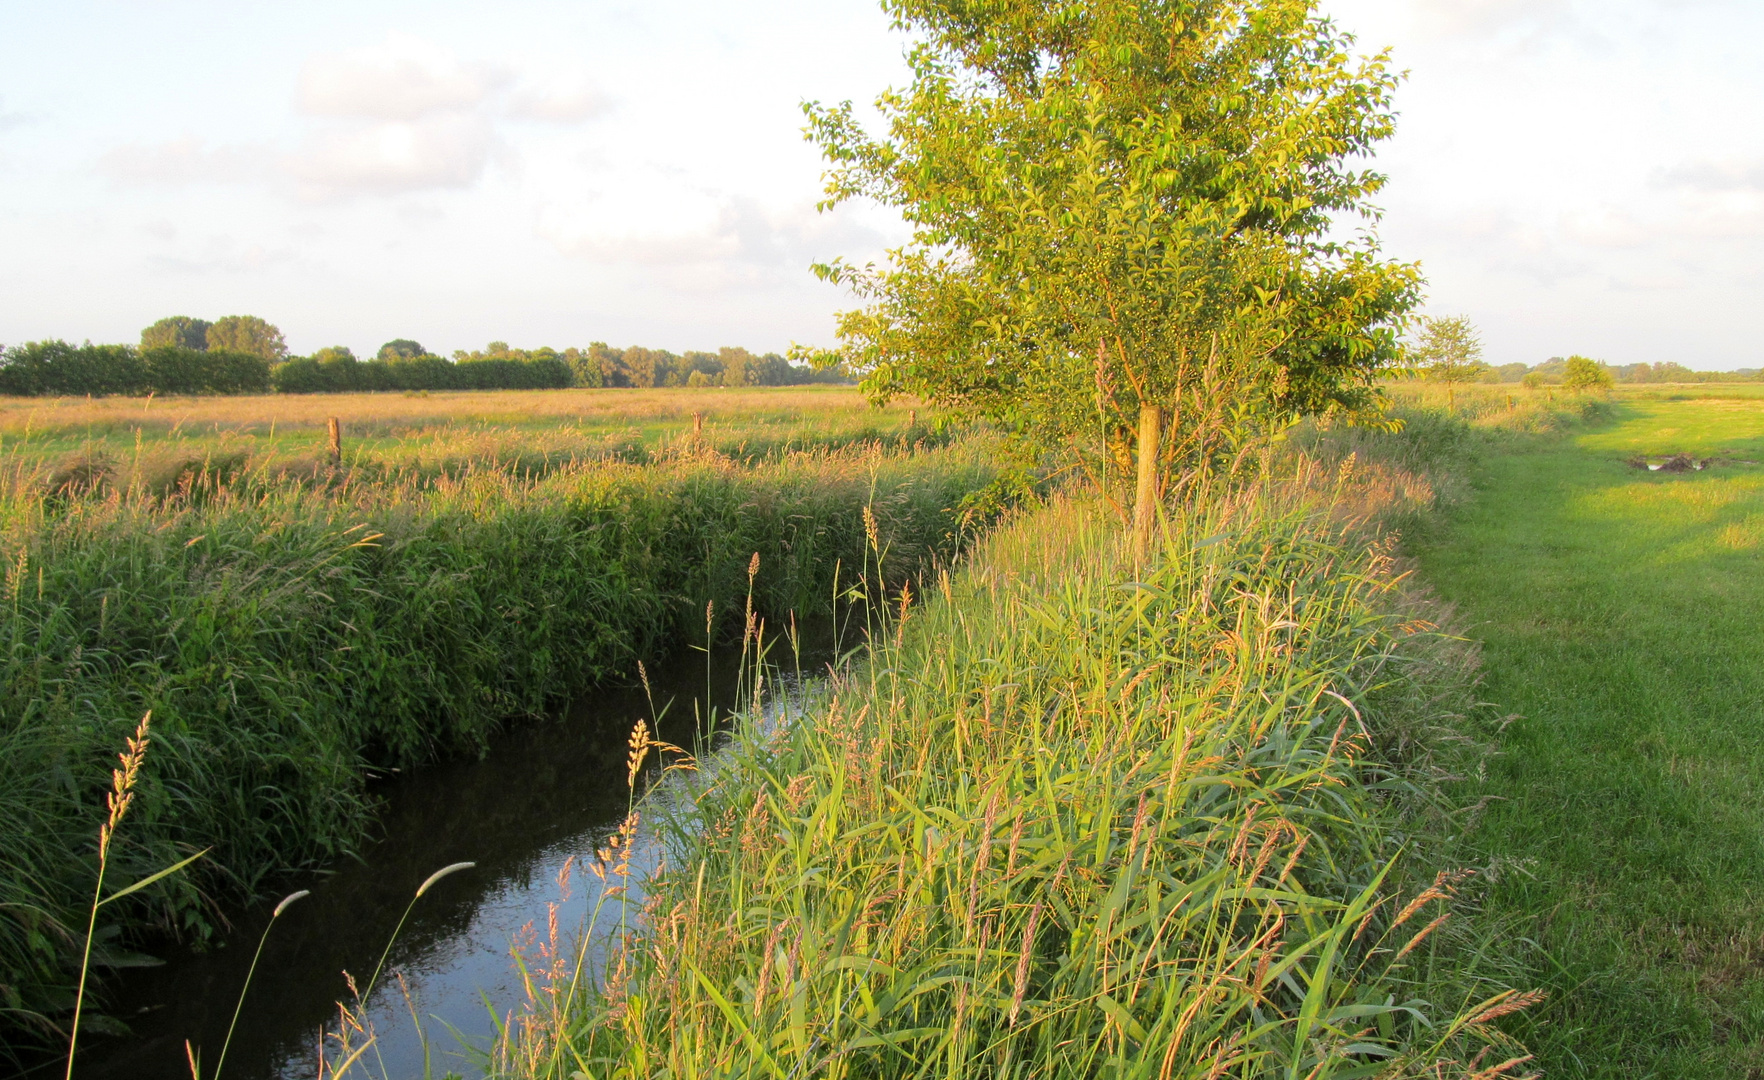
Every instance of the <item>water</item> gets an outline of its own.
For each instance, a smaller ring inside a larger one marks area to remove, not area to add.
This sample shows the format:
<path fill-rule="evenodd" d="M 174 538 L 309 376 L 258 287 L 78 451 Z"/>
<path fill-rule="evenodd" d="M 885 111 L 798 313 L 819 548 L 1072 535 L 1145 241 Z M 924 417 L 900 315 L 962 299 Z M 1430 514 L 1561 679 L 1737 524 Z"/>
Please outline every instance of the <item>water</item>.
<path fill-rule="evenodd" d="M 317 1076 L 320 1034 L 337 1021 L 336 1001 L 350 998 L 344 970 L 364 986 L 404 907 L 425 878 L 446 864 L 472 860 L 478 865 L 440 881 L 417 903 L 386 964 L 404 974 L 430 1042 L 432 1075 L 479 1072 L 448 1024 L 468 1042 L 485 1047 L 496 1029 L 490 1011 L 505 1015 L 525 998 L 509 950 L 525 927 L 543 940 L 553 902 L 566 935 L 578 926 L 604 886 L 583 868 L 628 814 L 626 740 L 637 719 L 651 717 L 650 700 L 640 686 L 596 692 L 557 721 L 524 723 L 496 738 L 486 758 L 437 764 L 380 782 L 380 837 L 354 862 L 288 884 L 313 893 L 285 910 L 267 941 L 224 1064 L 227 1080 L 273 1080 Z M 189 1077 L 184 1040 L 199 1048 L 205 1076 L 212 1074 L 252 955 L 274 903 L 273 898 L 234 918 L 234 929 L 216 949 L 166 954 L 166 966 L 130 971 L 112 985 L 107 1011 L 131 1026 L 132 1034 L 83 1042 L 77 1073 L 86 1080 Z M 423 1043 L 397 982 L 383 976 L 368 1009 L 378 1038 L 373 1073 L 398 1078 L 424 1075 Z M 704 653 L 690 653 L 650 675 L 656 707 L 664 709 L 658 737 L 690 748 L 697 715 L 704 715 L 707 675 Z M 721 712 L 735 704 L 738 649 L 712 657 L 711 700 Z M 567 902 L 556 878 L 567 862 L 574 868 Z M 601 916 L 617 921 L 615 900 Z M 641 895 L 630 897 L 634 917 Z"/>

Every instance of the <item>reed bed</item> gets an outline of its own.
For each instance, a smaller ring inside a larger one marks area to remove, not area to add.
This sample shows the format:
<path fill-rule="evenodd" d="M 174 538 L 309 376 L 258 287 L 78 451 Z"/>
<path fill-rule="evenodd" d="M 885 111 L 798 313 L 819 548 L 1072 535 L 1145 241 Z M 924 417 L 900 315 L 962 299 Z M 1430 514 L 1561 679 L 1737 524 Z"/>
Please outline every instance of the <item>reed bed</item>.
<path fill-rule="evenodd" d="M 113 881 L 136 880 L 207 847 L 206 859 L 105 911 L 94 962 L 120 964 L 145 932 L 201 936 L 220 923 L 224 900 L 258 891 L 277 872 L 336 859 L 353 849 L 371 823 L 370 775 L 448 753 L 473 752 L 506 719 L 539 715 L 596 680 L 629 672 L 638 659 L 704 637 L 706 615 L 738 621 L 754 558 L 764 569 L 752 596 L 763 614 L 826 607 L 836 589 L 852 584 L 871 536 L 884 537 L 889 555 L 876 579 L 902 580 L 956 549 L 974 523 L 958 509 L 995 476 L 989 440 L 947 445 L 789 452 L 744 467 L 700 444 L 646 466 L 585 461 L 537 475 L 488 466 L 453 476 L 372 478 L 347 467 L 310 480 L 199 471 L 167 493 L 135 483 L 17 494 L 0 501 L 0 642 L 0 1005 L 14 1031 L 50 1028 L 71 1002 L 81 926 L 97 866 L 93 842 L 112 755 L 145 711 L 153 711 L 154 759 L 139 779 L 130 823 L 108 855 Z"/>
<path fill-rule="evenodd" d="M 1461 647 L 1423 617 L 1353 495 L 1358 469 L 1352 457 L 1333 471 L 1303 460 L 1296 478 L 1192 498 L 1168 519 L 1150 565 L 1125 562 L 1117 527 L 1089 504 L 1061 501 L 1000 532 L 924 600 L 903 590 L 871 628 L 871 656 L 795 717 L 741 727 L 713 772 L 680 775 L 669 798 L 639 804 L 631 828 L 655 829 L 666 856 L 639 909 L 595 915 L 614 943 L 539 966 L 528 1006 L 495 1052 L 491 1075 L 522 1078 L 751 1077 L 1474 1077 L 1521 1076 L 1527 1055 L 1500 1031 L 1500 1019 L 1532 1003 L 1459 956 L 1441 963 L 1464 875 L 1439 873 L 1412 851 L 1438 823 L 1427 744 L 1457 739 L 1439 701 L 1465 689 Z M 1383 498 L 1425 497 L 1424 482 L 1394 486 L 1383 476 Z M 615 847 L 596 872 L 630 872 Z"/>

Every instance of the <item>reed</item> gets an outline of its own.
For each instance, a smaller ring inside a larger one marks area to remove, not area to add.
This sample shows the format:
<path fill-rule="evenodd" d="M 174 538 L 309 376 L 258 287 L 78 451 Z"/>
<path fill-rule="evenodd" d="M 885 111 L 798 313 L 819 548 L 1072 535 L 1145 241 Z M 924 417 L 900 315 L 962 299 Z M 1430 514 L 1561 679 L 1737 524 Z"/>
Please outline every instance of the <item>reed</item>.
<path fill-rule="evenodd" d="M 1499 1023 L 1533 1002 L 1449 951 L 1464 875 L 1435 872 L 1410 850 L 1436 820 L 1425 742 L 1457 737 L 1438 709 L 1451 641 L 1423 618 L 1357 493 L 1356 468 L 1301 458 L 1292 472 L 1237 491 L 1191 487 L 1189 503 L 1166 519 L 1154 558 L 1142 568 L 1125 556 L 1117 522 L 1086 503 L 1061 500 L 994 535 L 958 574 L 940 577 L 926 601 L 901 590 L 873 609 L 867 661 L 832 680 L 806 710 L 742 726 L 713 770 L 676 777 L 677 791 L 643 808 L 666 855 L 633 927 L 607 943 L 605 966 L 572 977 L 570 995 L 536 994 L 499 1047 L 494 1075 L 517 1077 L 1219 1077 L 1518 1077 L 1528 1059 Z"/>
<path fill-rule="evenodd" d="M 129 843 L 107 854 L 114 872 L 148 873 L 212 845 L 214 853 L 190 874 L 160 881 L 105 911 L 117 941 L 208 933 L 218 902 L 264 890 L 278 872 L 339 858 L 359 843 L 371 819 L 370 775 L 448 754 L 476 752 L 507 719 L 541 715 L 595 681 L 630 673 L 638 659 L 702 638 L 706 608 L 739 616 L 754 553 L 768 566 L 751 596 L 764 615 L 824 607 L 838 566 L 860 560 L 867 508 L 891 544 L 886 576 L 897 581 L 955 550 L 976 523 L 957 511 L 995 475 L 986 441 L 937 446 L 864 443 L 840 450 L 788 451 L 747 465 L 706 449 L 642 465 L 582 461 L 536 476 L 488 466 L 430 480 L 369 478 L 348 469 L 317 484 L 265 475 L 199 473 L 168 494 L 135 483 L 58 496 L 28 490 L 0 500 L 0 602 L 0 976 L 9 1022 L 47 1032 L 72 1003 L 78 935 L 96 865 L 82 842 L 102 801 L 109 749 L 144 710 L 154 710 L 156 767 L 140 779 Z"/>

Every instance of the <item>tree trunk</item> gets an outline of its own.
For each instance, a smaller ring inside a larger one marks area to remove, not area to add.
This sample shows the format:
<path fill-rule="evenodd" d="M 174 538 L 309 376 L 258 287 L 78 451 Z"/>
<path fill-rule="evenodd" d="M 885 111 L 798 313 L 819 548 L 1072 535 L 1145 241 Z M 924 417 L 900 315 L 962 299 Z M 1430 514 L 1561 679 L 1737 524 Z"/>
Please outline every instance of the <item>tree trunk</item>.
<path fill-rule="evenodd" d="M 1161 408 L 1157 405 L 1142 403 L 1138 429 L 1137 480 L 1133 526 L 1133 547 L 1136 560 L 1143 562 L 1148 556 L 1155 522 L 1158 497 L 1159 462 L 1163 418 Z"/>

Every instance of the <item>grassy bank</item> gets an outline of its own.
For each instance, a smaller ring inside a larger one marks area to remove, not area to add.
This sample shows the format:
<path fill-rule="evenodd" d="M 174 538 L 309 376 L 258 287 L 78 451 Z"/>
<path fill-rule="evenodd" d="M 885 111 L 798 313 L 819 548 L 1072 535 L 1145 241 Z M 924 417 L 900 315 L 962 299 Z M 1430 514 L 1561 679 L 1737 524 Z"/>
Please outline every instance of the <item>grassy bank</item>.
<path fill-rule="evenodd" d="M 73 934 L 90 896 L 97 825 L 115 751 L 143 713 L 154 712 L 151 762 L 112 860 L 111 881 L 125 883 L 200 848 L 214 847 L 195 869 L 120 904 L 104 944 L 112 954 L 144 928 L 199 935 L 220 917 L 216 901 L 254 889 L 268 873 L 336 858 L 357 843 L 370 822 L 369 771 L 477 747 L 502 720 L 541 713 L 575 691 L 658 651 L 704 638 L 707 601 L 726 623 L 737 615 L 754 553 L 765 568 L 756 599 L 764 612 L 823 607 L 863 562 L 868 512 L 890 556 L 881 574 L 900 579 L 955 548 L 964 526 L 955 508 L 994 476 L 987 442 L 887 453 L 879 446 L 783 455 L 746 467 L 700 447 L 651 466 L 580 462 L 538 478 L 499 467 L 371 484 L 349 469 L 316 483 L 206 476 L 164 496 L 135 483 L 79 494 L 18 491 L 0 507 L 5 619 L 0 686 L 0 973 L 8 1016 L 16 1022 L 58 1015 L 69 989 Z"/>
<path fill-rule="evenodd" d="M 1618 395 L 1605 418 L 1558 437 L 1490 439 L 1466 465 L 1467 491 L 1444 525 L 1415 546 L 1424 578 L 1459 609 L 1464 628 L 1484 645 L 1490 720 L 1503 726 L 1504 753 L 1459 794 L 1484 807 L 1466 853 L 1491 868 L 1490 915 L 1505 924 L 1551 1001 L 1531 1013 L 1524 1036 L 1551 1077 L 1739 1077 L 1764 1071 L 1764 847 L 1758 827 L 1764 800 L 1764 467 L 1744 462 L 1764 461 L 1764 404 L 1754 388 L 1667 388 Z M 1628 462 L 1678 453 L 1716 460 L 1708 469 L 1677 474 L 1639 469 Z"/>
<path fill-rule="evenodd" d="M 1440 822 L 1425 779 L 1449 733 L 1440 713 L 1467 682 L 1466 658 L 1404 599 L 1388 555 L 1356 516 L 1423 492 L 1421 479 L 1352 467 L 1199 501 L 1171 520 L 1152 566 L 1124 564 L 1117 529 L 1088 506 L 1061 502 L 1006 530 L 927 599 L 900 599 L 874 627 L 871 660 L 783 724 L 749 726 L 690 795 L 658 803 L 667 864 L 604 970 L 547 963 L 497 1065 L 498 1075 L 527 1077 L 750 1076 L 1509 1076 L 1523 1070 L 1496 1021 L 1527 1002 L 1477 973 L 1451 941 L 1452 875 L 1434 879 L 1404 853 Z M 617 848 L 597 872 L 619 873 Z"/>

